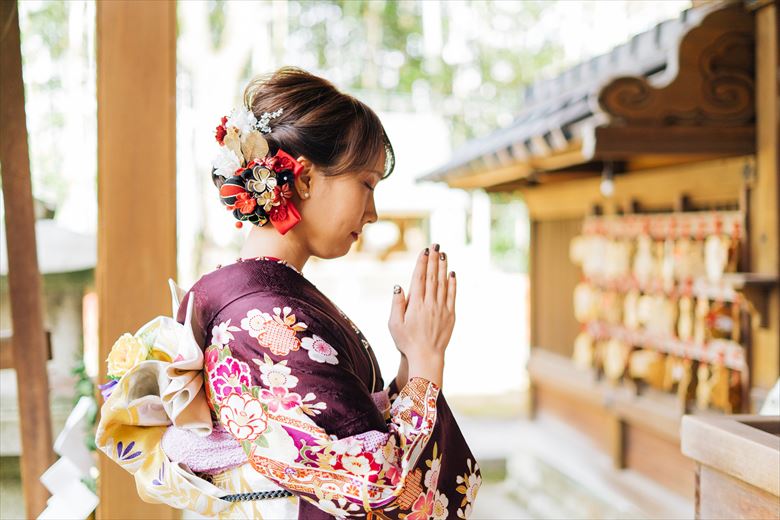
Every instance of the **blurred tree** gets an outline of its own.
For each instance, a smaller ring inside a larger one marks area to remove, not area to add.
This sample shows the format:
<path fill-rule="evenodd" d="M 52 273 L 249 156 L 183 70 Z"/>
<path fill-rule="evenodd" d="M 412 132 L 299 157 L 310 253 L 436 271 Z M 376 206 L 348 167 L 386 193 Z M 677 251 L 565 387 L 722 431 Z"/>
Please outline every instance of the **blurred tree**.
<path fill-rule="evenodd" d="M 427 109 L 444 114 L 452 124 L 454 146 L 510 123 L 521 106 L 520 90 L 537 76 L 540 70 L 552 64 L 562 56 L 556 33 L 533 39 L 525 37 L 546 10 L 555 6 L 555 1 L 489 2 L 481 0 L 463 2 L 432 0 L 419 1 L 345 0 L 314 2 L 297 0 L 288 3 L 289 40 L 285 46 L 287 62 L 301 62 L 322 72 L 342 86 L 357 92 L 368 92 L 372 103 L 380 109 L 403 108 L 410 110 Z M 383 96 L 370 95 L 377 91 L 385 92 Z"/>
<path fill-rule="evenodd" d="M 242 236 L 238 233 L 227 235 L 223 232 L 230 224 L 227 214 L 211 218 L 213 188 L 208 177 L 214 137 L 204 129 L 213 128 L 224 110 L 241 102 L 241 87 L 257 74 L 272 71 L 282 65 L 296 65 L 326 77 L 379 111 L 441 113 L 451 125 L 450 136 L 454 146 L 510 123 L 522 105 L 518 91 L 561 54 L 553 33 L 529 38 L 527 34 L 545 10 L 556 4 L 551 1 L 498 2 L 472 1 L 301 0 L 262 2 L 241 2 L 210 0 L 203 2 L 184 2 L 179 4 L 179 149 L 192 151 L 179 154 L 180 188 L 180 225 L 183 237 L 194 237 L 190 243 L 181 243 L 180 265 L 183 273 L 201 273 L 217 263 L 207 252 L 238 248 Z"/>

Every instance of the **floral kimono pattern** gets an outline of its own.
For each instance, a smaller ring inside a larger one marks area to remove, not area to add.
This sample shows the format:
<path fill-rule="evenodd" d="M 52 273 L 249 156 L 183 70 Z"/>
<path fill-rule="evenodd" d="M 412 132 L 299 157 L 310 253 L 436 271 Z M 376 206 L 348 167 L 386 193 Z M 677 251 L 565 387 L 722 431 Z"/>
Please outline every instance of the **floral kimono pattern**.
<path fill-rule="evenodd" d="M 191 326 L 200 345 L 207 345 L 203 352 L 203 386 L 214 429 L 228 434 L 242 450 L 245 461 L 218 473 L 188 472 L 187 478 L 221 489 L 217 495 L 264 490 L 289 490 L 293 497 L 237 503 L 214 513 L 257 518 L 383 518 L 417 520 L 428 519 L 469 518 L 481 481 L 479 466 L 466 443 L 437 384 L 416 376 L 399 390 L 394 379 L 385 389 L 374 354 L 367 340 L 350 319 L 294 268 L 276 259 L 260 258 L 222 267 L 202 277 L 185 295 L 178 310 L 177 323 L 186 323 L 185 309 L 195 308 Z M 149 474 L 136 480 L 139 491 L 154 486 Z M 185 462 L 174 462 L 164 453 L 171 466 L 188 468 Z"/>

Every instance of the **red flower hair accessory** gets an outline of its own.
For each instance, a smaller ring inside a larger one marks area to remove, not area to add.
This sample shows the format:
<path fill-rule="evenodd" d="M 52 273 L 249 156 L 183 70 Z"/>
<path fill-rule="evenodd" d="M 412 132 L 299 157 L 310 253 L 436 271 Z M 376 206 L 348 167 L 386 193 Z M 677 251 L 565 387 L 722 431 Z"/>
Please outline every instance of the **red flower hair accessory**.
<path fill-rule="evenodd" d="M 220 146 L 219 152 L 212 162 L 212 174 L 224 178 L 220 190 L 220 197 L 227 210 L 232 210 L 239 228 L 244 220 L 262 226 L 269 222 L 283 235 L 302 220 L 292 201 L 294 179 L 303 171 L 303 165 L 279 148 L 274 156 L 268 157 L 269 147 L 262 133 L 270 133 L 269 120 L 282 114 L 282 108 L 272 113 L 264 112 L 259 120 L 246 108 L 234 109 L 230 116 L 223 117 L 215 131 L 215 139 Z"/>

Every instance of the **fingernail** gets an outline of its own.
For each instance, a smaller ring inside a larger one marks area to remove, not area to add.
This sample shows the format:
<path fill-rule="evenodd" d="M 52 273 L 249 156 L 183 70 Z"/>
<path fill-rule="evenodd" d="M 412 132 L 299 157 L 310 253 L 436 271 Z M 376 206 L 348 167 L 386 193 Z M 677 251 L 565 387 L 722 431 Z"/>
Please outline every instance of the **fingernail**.
<path fill-rule="evenodd" d="M 453 271 L 450 272 L 450 277 L 455 278 L 455 272 Z"/>
<path fill-rule="evenodd" d="M 434 244 L 434 249 L 437 253 L 440 249 L 440 245 L 438 244 Z"/>
<path fill-rule="evenodd" d="M 429 254 L 429 248 L 426 247 L 424 251 L 424 253 L 427 257 Z"/>
<path fill-rule="evenodd" d="M 441 254 L 440 252 L 440 260 L 445 260 L 446 256 L 446 254 L 442 252 Z"/>
<path fill-rule="evenodd" d="M 393 290 L 394 294 L 399 294 L 401 291 L 401 287 L 399 285 L 395 285 Z"/>

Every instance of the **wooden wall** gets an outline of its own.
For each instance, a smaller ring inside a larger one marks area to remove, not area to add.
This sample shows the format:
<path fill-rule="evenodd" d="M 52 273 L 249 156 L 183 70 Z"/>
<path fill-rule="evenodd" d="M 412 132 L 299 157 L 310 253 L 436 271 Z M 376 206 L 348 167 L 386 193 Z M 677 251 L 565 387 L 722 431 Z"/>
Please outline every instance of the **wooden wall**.
<path fill-rule="evenodd" d="M 771 146 L 772 139 L 777 139 L 777 123 L 759 123 L 760 152 L 755 156 L 733 157 L 634 171 L 616 177 L 614 195 L 607 199 L 599 192 L 599 178 L 583 179 L 522 189 L 522 195 L 528 206 L 531 219 L 531 345 L 566 355 L 570 354 L 578 328 L 573 316 L 572 297 L 580 272 L 571 262 L 568 255 L 569 242 L 580 230 L 582 220 L 598 203 L 608 215 L 627 208 L 636 201 L 641 208 L 655 210 L 672 210 L 678 200 L 685 196 L 693 208 L 706 209 L 726 206 L 747 208 L 750 216 L 751 272 L 778 277 L 777 149 Z M 753 385 L 768 390 L 780 375 L 780 293 L 776 284 L 747 289 L 746 294 L 754 299 L 764 317 L 754 328 L 753 361 Z"/>
<path fill-rule="evenodd" d="M 531 333 L 531 344 L 569 357 L 573 350 L 573 342 L 579 330 L 579 325 L 574 317 L 573 304 L 573 295 L 574 289 L 580 278 L 579 267 L 575 266 L 569 258 L 569 245 L 572 239 L 580 233 L 582 228 L 582 220 L 577 218 L 554 220 L 531 220 L 530 270 L 532 274 L 530 291 Z"/>

